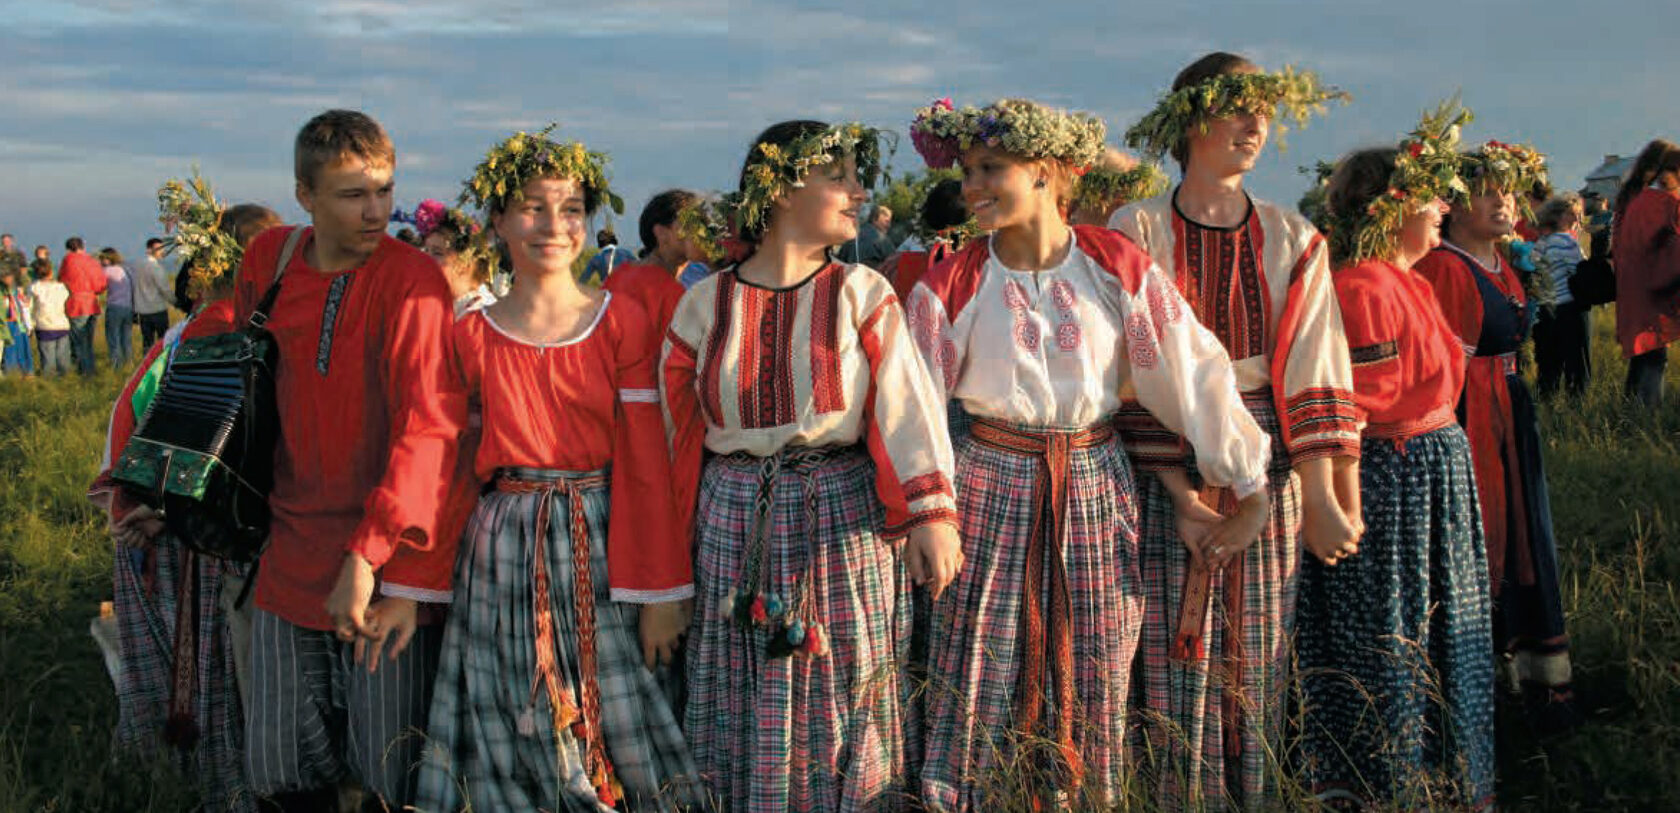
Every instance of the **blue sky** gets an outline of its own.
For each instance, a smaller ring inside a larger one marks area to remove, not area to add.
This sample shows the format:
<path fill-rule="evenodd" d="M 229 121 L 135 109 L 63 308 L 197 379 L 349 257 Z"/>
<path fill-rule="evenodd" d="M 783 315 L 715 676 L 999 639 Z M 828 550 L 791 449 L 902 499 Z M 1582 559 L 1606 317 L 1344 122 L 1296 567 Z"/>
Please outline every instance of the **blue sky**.
<path fill-rule="evenodd" d="M 1680 137 L 1679 3 L 1669 0 L 1623 2 L 1282 0 L 1238 2 L 971 2 L 921 4 L 911 12 L 901 0 L 855 0 L 842 4 L 748 0 L 636 0 L 583 4 L 562 0 L 217 0 L 8 0 L 0 3 L 0 229 L 59 252 L 68 234 L 131 251 L 157 230 L 154 194 L 159 183 L 199 165 L 224 198 L 273 205 L 290 219 L 302 216 L 292 199 L 290 144 L 298 126 L 319 110 L 340 106 L 364 109 L 383 121 L 398 146 L 398 203 L 406 209 L 425 196 L 449 199 L 487 146 L 509 132 L 559 120 L 563 133 L 613 154 L 613 179 L 630 206 L 622 233 L 634 244 L 634 217 L 647 196 L 671 185 L 715 190 L 731 186 L 746 144 L 764 125 L 785 118 L 857 119 L 905 132 L 914 108 L 944 94 L 968 104 L 1014 94 L 1097 113 L 1110 123 L 1111 141 L 1150 106 L 1181 66 L 1209 50 L 1234 50 L 1272 68 L 1292 62 L 1355 94 L 1354 103 L 1289 134 L 1286 154 L 1269 147 L 1249 186 L 1258 195 L 1292 203 L 1306 185 L 1295 167 L 1396 138 L 1415 123 L 1420 110 L 1459 90 L 1478 117 L 1465 138 L 1531 142 L 1551 155 L 1557 185 L 1575 188 L 1606 153 L 1633 153 L 1653 136 Z M 920 167 L 906 137 L 895 161 L 900 168 Z"/>

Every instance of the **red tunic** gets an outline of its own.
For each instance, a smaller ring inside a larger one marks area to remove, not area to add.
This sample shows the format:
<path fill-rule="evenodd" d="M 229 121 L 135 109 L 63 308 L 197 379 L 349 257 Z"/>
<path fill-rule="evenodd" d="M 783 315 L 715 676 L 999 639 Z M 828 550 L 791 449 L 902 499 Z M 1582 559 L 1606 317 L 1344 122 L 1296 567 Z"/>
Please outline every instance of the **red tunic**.
<path fill-rule="evenodd" d="M 72 318 L 100 314 L 97 295 L 107 289 L 108 282 L 98 261 L 84 252 L 73 252 L 64 257 L 60 264 L 59 279 L 71 293 L 65 307 L 66 316 Z"/>
<path fill-rule="evenodd" d="M 636 301 L 643 311 L 654 319 L 655 347 L 661 342 L 678 304 L 686 290 L 671 272 L 657 265 L 637 263 L 617 267 L 603 284 L 601 289 L 623 298 Z"/>
<path fill-rule="evenodd" d="M 1353 368 L 1355 415 L 1363 437 L 1392 438 L 1398 443 L 1451 424 L 1465 375 L 1465 357 L 1458 337 L 1444 319 L 1429 282 L 1419 275 L 1382 260 L 1371 260 L 1336 271 L 1333 276 Z"/>
<path fill-rule="evenodd" d="M 1460 418 L 1470 443 L 1492 572 L 1496 579 L 1502 574 L 1506 550 L 1529 551 L 1528 525 L 1519 519 L 1527 516 L 1517 457 L 1517 433 L 1507 375 L 1516 365 L 1514 348 L 1522 341 L 1516 335 L 1483 335 L 1486 304 L 1477 281 L 1478 275 L 1520 310 L 1528 302 L 1521 283 L 1502 255 L 1497 256 L 1498 269 L 1490 270 L 1445 246 L 1432 251 L 1415 265 L 1415 270 L 1430 282 L 1447 323 L 1459 338 L 1467 360 Z M 1492 354 L 1479 343 L 1498 342 L 1497 350 L 1510 347 L 1511 351 Z"/>
<path fill-rule="evenodd" d="M 133 406 L 133 397 L 138 385 L 166 347 L 161 340 L 153 344 L 116 399 L 111 415 L 102 471 L 89 489 L 89 496 L 97 499 L 100 495 L 111 494 L 109 509 L 112 519 L 120 519 L 140 504 L 125 496 L 112 480 L 110 467 L 121 454 L 138 426 L 138 419 Z M 229 299 L 222 299 L 207 305 L 183 327 L 179 338 L 183 340 L 229 332 L 234 329 L 233 302 Z"/>
<path fill-rule="evenodd" d="M 1647 188 L 1636 195 L 1615 222 L 1613 237 L 1617 286 L 1617 333 L 1625 357 L 1631 357 L 1664 347 L 1680 338 L 1680 194 Z"/>
<path fill-rule="evenodd" d="M 452 364 L 452 297 L 435 261 L 412 246 L 385 236 L 364 266 L 328 275 L 305 263 L 307 236 L 287 269 L 267 326 L 280 344 L 276 399 L 282 427 L 270 504 L 275 516 L 256 591 L 256 605 L 306 629 L 332 629 L 324 605 L 348 552 L 360 553 L 379 572 L 384 593 L 425 600 L 447 600 L 457 539 L 434 532 L 454 467 L 458 437 L 465 423 L 466 395 Z M 269 286 L 288 227 L 260 234 L 247 249 L 236 286 L 235 314 L 242 324 Z"/>
<path fill-rule="evenodd" d="M 482 403 L 483 424 L 474 467 L 478 479 L 488 482 L 502 466 L 588 472 L 611 466 L 611 503 L 607 547 L 609 581 L 614 600 L 641 603 L 678 600 L 693 595 L 689 539 L 679 532 L 656 375 L 657 349 L 651 318 L 633 298 L 609 293 L 594 322 L 581 337 L 549 345 L 532 344 L 504 333 L 485 309 L 465 314 L 455 327 L 455 350 L 462 379 Z M 627 271 L 623 267 L 609 277 L 609 282 Z"/>

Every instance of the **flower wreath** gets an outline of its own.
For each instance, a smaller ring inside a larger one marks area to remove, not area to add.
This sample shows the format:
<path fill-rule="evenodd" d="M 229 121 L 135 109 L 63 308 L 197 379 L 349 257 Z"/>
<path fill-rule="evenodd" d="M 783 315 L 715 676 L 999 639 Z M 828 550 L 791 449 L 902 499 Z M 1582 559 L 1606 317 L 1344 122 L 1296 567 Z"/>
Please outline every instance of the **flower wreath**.
<path fill-rule="evenodd" d="M 1056 159 L 1066 162 L 1081 173 L 1099 161 L 1103 155 L 1106 126 L 1101 119 L 1089 113 L 1057 110 L 1026 99 L 1002 99 L 983 108 L 968 106 L 956 110 L 949 98 L 942 98 L 919 110 L 911 127 L 912 142 L 930 169 L 944 169 L 953 166 L 960 153 L 979 143 L 1030 159 Z"/>
<path fill-rule="evenodd" d="M 161 222 L 166 233 L 165 250 L 176 254 L 180 261 L 180 267 L 189 273 L 193 293 L 198 294 L 211 288 L 219 279 L 236 271 L 244 253 L 235 235 L 221 228 L 225 206 L 215 198 L 210 186 L 195 166 L 191 178 L 185 181 L 170 178 L 159 189 L 157 195 Z"/>
<path fill-rule="evenodd" d="M 424 240 L 428 236 L 441 228 L 446 228 L 459 236 L 454 242 L 454 249 L 458 251 L 464 250 L 466 243 L 480 232 L 480 224 L 459 208 L 449 207 L 439 200 L 429 198 L 422 201 L 415 210 L 413 220 L 420 240 Z"/>
<path fill-rule="evenodd" d="M 1460 156 L 1457 150 L 1461 128 L 1473 119 L 1472 111 L 1463 107 L 1455 97 L 1424 115 L 1416 129 L 1400 142 L 1387 190 L 1369 203 L 1362 212 L 1335 216 L 1331 237 L 1338 250 L 1334 252 L 1351 265 L 1369 258 L 1390 258 L 1397 252 L 1401 220 L 1408 211 L 1415 211 L 1437 199 L 1460 200 L 1469 194 L 1468 187 L 1459 175 Z"/>
<path fill-rule="evenodd" d="M 855 158 L 861 185 L 871 190 L 883 171 L 880 143 L 886 135 L 883 131 L 850 121 L 804 135 L 787 144 L 760 143 L 753 147 L 743 174 L 742 189 L 724 196 L 723 203 L 738 234 L 745 236 L 761 234 L 773 203 L 793 190 L 804 186 L 804 180 L 813 168 L 823 166 L 849 155 Z"/>
<path fill-rule="evenodd" d="M 729 221 L 725 210 L 718 202 L 704 198 L 698 198 L 678 211 L 674 225 L 679 235 L 694 244 L 702 255 L 706 264 L 714 268 L 728 256 L 725 245 L 730 238 Z"/>
<path fill-rule="evenodd" d="M 1284 137 L 1288 129 L 1287 121 L 1304 128 L 1311 115 L 1326 113 L 1326 101 L 1337 100 L 1346 104 L 1353 97 L 1340 89 L 1322 86 L 1316 74 L 1309 71 L 1296 71 L 1293 66 L 1285 66 L 1282 71 L 1222 74 L 1163 95 L 1154 109 L 1126 131 L 1125 140 L 1129 147 L 1143 150 L 1158 159 L 1186 140 L 1192 127 L 1207 133 L 1208 120 L 1244 113 L 1264 114 L 1277 122 L 1277 143 L 1280 150 L 1287 148 Z"/>
<path fill-rule="evenodd" d="M 1478 149 L 1461 155 L 1461 173 L 1472 193 L 1481 194 L 1491 186 L 1512 193 L 1516 200 L 1519 213 L 1531 222 L 1534 216 L 1529 201 L 1529 195 L 1532 190 L 1549 186 L 1546 157 L 1530 145 L 1510 144 L 1490 139 Z"/>
<path fill-rule="evenodd" d="M 615 213 L 622 214 L 624 210 L 623 200 L 609 188 L 606 172 L 608 158 L 605 154 L 588 150 L 579 142 L 560 143 L 549 137 L 558 125 L 552 123 L 536 133 L 517 132 L 491 149 L 464 184 L 458 203 L 470 203 L 485 213 L 503 211 L 508 204 L 521 198 L 524 186 L 534 179 L 546 177 L 563 177 L 575 180 L 582 188 L 587 209 L 593 213 L 602 202 L 607 202 Z"/>
<path fill-rule="evenodd" d="M 1170 180 L 1157 164 L 1143 161 L 1128 169 L 1120 170 L 1105 166 L 1094 166 L 1079 179 L 1072 198 L 1072 209 L 1104 210 L 1161 194 L 1169 187 Z"/>

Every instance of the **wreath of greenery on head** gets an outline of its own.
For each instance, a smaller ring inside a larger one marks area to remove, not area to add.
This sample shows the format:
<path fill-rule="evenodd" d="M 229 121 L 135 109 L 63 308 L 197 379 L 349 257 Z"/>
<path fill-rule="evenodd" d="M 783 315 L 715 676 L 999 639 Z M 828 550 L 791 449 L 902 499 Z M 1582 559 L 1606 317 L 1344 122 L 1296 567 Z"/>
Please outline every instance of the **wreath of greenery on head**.
<path fill-rule="evenodd" d="M 216 199 L 208 183 L 195 167 L 189 180 L 168 179 L 158 190 L 159 219 L 165 231 L 165 251 L 174 253 L 180 260 L 180 267 L 187 272 L 194 292 L 210 290 L 220 279 L 235 272 L 239 266 L 243 251 L 235 235 L 221 228 L 226 206 Z"/>
<path fill-rule="evenodd" d="M 1277 123 L 1277 143 L 1280 150 L 1286 149 L 1285 135 L 1290 121 L 1303 128 L 1311 116 L 1327 112 L 1326 102 L 1336 100 L 1346 104 L 1352 96 L 1338 88 L 1322 86 L 1316 74 L 1286 66 L 1279 72 L 1258 72 L 1222 74 L 1163 95 L 1154 109 L 1126 131 L 1125 140 L 1128 146 L 1145 151 L 1157 159 L 1172 152 L 1177 145 L 1185 143 L 1193 127 L 1206 134 L 1209 119 L 1248 113 L 1267 116 Z"/>
<path fill-rule="evenodd" d="M 1102 158 L 1107 125 L 1098 117 L 1089 113 L 1058 110 L 1026 99 L 1003 99 L 982 108 L 967 106 L 957 110 L 949 98 L 942 98 L 919 110 L 911 126 L 912 142 L 930 169 L 951 168 L 962 152 L 977 145 L 987 146 L 1029 159 L 1055 159 L 1069 164 L 1078 172 L 1083 172 Z"/>
<path fill-rule="evenodd" d="M 441 229 L 452 233 L 456 236 L 452 243 L 455 251 L 465 250 L 465 244 L 478 234 L 481 228 L 478 222 L 460 208 L 446 206 L 443 202 L 429 198 L 422 201 L 415 209 L 413 220 L 419 239 L 423 241 L 431 234 Z"/>
<path fill-rule="evenodd" d="M 1386 259 L 1397 254 L 1402 217 L 1408 212 L 1415 212 L 1437 199 L 1452 201 L 1463 200 L 1470 191 L 1459 172 L 1461 158 L 1458 149 L 1461 128 L 1473 119 L 1473 114 L 1454 97 L 1424 115 L 1416 129 L 1400 142 L 1386 191 L 1371 200 L 1362 212 L 1339 214 L 1334 218 L 1331 239 L 1336 246 L 1335 254 L 1352 265 L 1371 258 Z"/>
<path fill-rule="evenodd" d="M 617 215 L 624 212 L 623 200 L 610 189 L 606 169 L 609 159 L 605 154 L 589 150 L 580 142 L 559 142 L 549 136 L 559 125 L 552 123 L 536 133 L 517 132 L 492 148 L 464 184 L 458 203 L 471 203 L 486 215 L 505 211 L 509 204 L 522 198 L 525 185 L 535 179 L 556 177 L 571 179 L 581 187 L 587 211 L 594 212 L 605 201 Z"/>
<path fill-rule="evenodd" d="M 814 169 L 851 156 L 856 160 L 859 181 L 865 188 L 873 189 L 875 181 L 884 174 L 880 143 L 890 135 L 857 122 L 848 122 L 813 131 L 786 144 L 763 143 L 755 144 L 747 161 L 740 189 L 723 197 L 722 205 L 729 214 L 735 229 L 741 236 L 762 234 L 772 204 L 795 189 L 803 187 L 807 176 Z"/>
<path fill-rule="evenodd" d="M 1170 186 L 1170 180 L 1156 163 L 1143 161 L 1130 168 L 1122 170 L 1106 166 L 1094 166 L 1079 178 L 1072 199 L 1072 210 L 1084 209 L 1094 211 L 1109 210 L 1128 203 L 1162 194 Z"/>
<path fill-rule="evenodd" d="M 1546 157 L 1530 145 L 1506 143 L 1490 139 L 1476 150 L 1461 155 L 1461 173 L 1472 194 L 1484 194 L 1492 187 L 1514 195 L 1520 215 L 1531 221 L 1534 215 L 1529 202 L 1529 194 L 1537 188 L 1549 187 Z"/>
<path fill-rule="evenodd" d="M 678 211 L 675 226 L 679 235 L 692 243 L 703 256 L 703 260 L 708 266 L 715 267 L 726 258 L 725 242 L 730 238 L 728 215 L 717 201 L 698 197 Z"/>

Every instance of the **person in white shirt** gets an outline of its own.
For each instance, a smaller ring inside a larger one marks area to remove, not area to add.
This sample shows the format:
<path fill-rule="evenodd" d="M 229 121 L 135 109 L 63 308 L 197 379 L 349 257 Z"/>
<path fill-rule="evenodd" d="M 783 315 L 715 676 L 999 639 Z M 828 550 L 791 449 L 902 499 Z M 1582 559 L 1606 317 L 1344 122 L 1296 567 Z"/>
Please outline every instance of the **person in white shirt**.
<path fill-rule="evenodd" d="M 169 326 L 168 306 L 173 296 L 173 276 L 164 265 L 165 242 L 155 236 L 146 242 L 144 253 L 132 268 L 133 302 L 142 335 L 142 353 L 165 334 Z"/>

